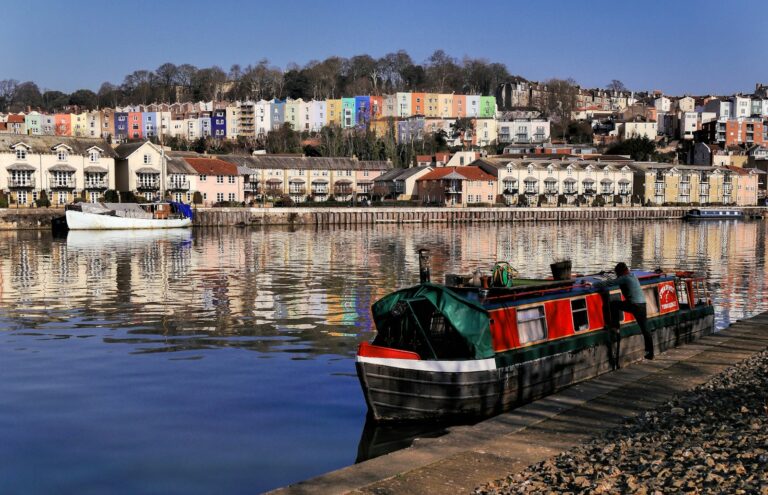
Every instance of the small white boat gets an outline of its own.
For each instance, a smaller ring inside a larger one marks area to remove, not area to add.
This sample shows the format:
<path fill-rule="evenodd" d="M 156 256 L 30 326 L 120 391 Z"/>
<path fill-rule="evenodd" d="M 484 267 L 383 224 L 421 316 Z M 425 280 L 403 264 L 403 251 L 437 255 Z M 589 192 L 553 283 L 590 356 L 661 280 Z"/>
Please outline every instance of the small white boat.
<path fill-rule="evenodd" d="M 131 229 L 169 229 L 190 227 L 192 223 L 192 212 L 190 206 L 179 203 L 168 202 L 170 203 L 154 203 L 141 205 L 136 203 L 82 203 L 73 207 L 68 207 L 66 211 L 66 227 L 70 230 L 108 230 Z"/>

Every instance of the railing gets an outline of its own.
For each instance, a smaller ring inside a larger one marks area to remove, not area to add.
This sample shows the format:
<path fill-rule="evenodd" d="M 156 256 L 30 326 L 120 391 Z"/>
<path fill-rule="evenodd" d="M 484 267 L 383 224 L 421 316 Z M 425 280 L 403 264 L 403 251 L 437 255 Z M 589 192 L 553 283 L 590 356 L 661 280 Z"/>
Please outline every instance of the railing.
<path fill-rule="evenodd" d="M 619 195 L 630 195 L 631 193 L 631 191 L 629 189 L 625 188 L 620 188 L 619 191 Z"/>
<path fill-rule="evenodd" d="M 98 179 L 94 180 L 85 180 L 85 189 L 108 189 L 108 181 L 105 179 Z"/>
<path fill-rule="evenodd" d="M 306 194 L 306 188 L 304 187 L 297 187 L 289 186 L 289 194 L 299 195 L 303 195 Z"/>
<path fill-rule="evenodd" d="M 257 192 L 259 189 L 259 184 L 256 182 L 248 182 L 244 183 L 244 190 L 250 192 Z"/>
<path fill-rule="evenodd" d="M 49 184 L 49 189 L 74 189 L 76 186 L 76 181 L 73 177 L 71 178 L 51 178 Z"/>
<path fill-rule="evenodd" d="M 503 194 L 508 195 L 513 195 L 518 194 L 518 189 L 516 188 L 505 188 L 503 192 Z"/>
<path fill-rule="evenodd" d="M 326 195 L 329 193 L 329 189 L 326 187 L 313 187 L 312 190 L 312 194 L 319 195 Z"/>
<path fill-rule="evenodd" d="M 169 181 L 168 185 L 168 189 L 171 190 L 188 190 L 190 189 L 190 185 L 188 180 L 175 180 L 173 181 Z"/>
<path fill-rule="evenodd" d="M 366 185 L 358 185 L 358 194 L 368 194 L 373 190 L 372 186 Z"/>
<path fill-rule="evenodd" d="M 35 177 L 30 177 L 26 178 L 17 179 L 9 178 L 8 181 L 8 188 L 35 188 Z"/>
<path fill-rule="evenodd" d="M 584 194 L 587 195 L 595 195 L 597 191 L 596 190 L 595 188 L 585 188 L 584 190 Z"/>
<path fill-rule="evenodd" d="M 159 180 L 155 181 L 141 182 L 137 184 L 137 190 L 142 191 L 155 191 L 160 189 L 160 187 Z"/>
<path fill-rule="evenodd" d="M 447 187 L 445 189 L 445 193 L 448 194 L 461 194 L 462 191 L 461 188 Z"/>
<path fill-rule="evenodd" d="M 601 190 L 601 194 L 604 195 L 609 195 L 613 194 L 613 188 L 604 188 Z"/>
<path fill-rule="evenodd" d="M 553 195 L 558 194 L 558 192 L 557 188 L 545 188 L 544 192 L 548 195 Z"/>
<path fill-rule="evenodd" d="M 348 195 L 352 194 L 352 188 L 349 186 L 337 186 L 334 188 L 335 194 L 340 195 Z"/>

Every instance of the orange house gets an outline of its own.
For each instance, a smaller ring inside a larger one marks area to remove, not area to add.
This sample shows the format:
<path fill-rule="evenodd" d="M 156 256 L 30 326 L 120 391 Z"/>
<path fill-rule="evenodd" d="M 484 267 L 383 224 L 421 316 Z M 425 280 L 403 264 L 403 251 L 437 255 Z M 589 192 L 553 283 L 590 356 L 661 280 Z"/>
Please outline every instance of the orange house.
<path fill-rule="evenodd" d="M 54 134 L 58 136 L 71 136 L 71 116 L 68 112 L 67 114 L 54 114 Z"/>
<path fill-rule="evenodd" d="M 143 139 L 142 120 L 142 112 L 128 112 L 128 139 L 130 140 Z"/>
<path fill-rule="evenodd" d="M 452 117 L 459 118 L 466 117 L 467 113 L 466 112 L 466 95 L 453 95 L 453 113 Z"/>
<path fill-rule="evenodd" d="M 371 114 L 370 118 L 372 122 L 373 121 L 379 118 L 383 115 L 383 110 L 384 106 L 383 97 L 381 96 L 370 96 L 370 108 Z"/>
<path fill-rule="evenodd" d="M 425 115 L 426 101 L 426 93 L 412 93 L 411 111 L 411 115 Z"/>

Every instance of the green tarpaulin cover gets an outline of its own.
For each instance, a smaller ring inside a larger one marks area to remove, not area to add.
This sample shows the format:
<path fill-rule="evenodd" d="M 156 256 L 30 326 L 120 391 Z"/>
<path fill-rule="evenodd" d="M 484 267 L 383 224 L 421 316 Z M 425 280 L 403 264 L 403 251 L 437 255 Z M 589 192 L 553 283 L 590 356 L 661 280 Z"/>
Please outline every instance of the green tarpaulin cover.
<path fill-rule="evenodd" d="M 372 309 L 373 318 L 378 328 L 382 326 L 398 303 L 428 301 L 466 341 L 473 350 L 476 359 L 483 359 L 493 357 L 494 353 L 489 325 L 489 319 L 487 311 L 480 305 L 464 298 L 443 286 L 429 283 L 419 285 L 398 291 L 384 297 L 373 304 Z"/>

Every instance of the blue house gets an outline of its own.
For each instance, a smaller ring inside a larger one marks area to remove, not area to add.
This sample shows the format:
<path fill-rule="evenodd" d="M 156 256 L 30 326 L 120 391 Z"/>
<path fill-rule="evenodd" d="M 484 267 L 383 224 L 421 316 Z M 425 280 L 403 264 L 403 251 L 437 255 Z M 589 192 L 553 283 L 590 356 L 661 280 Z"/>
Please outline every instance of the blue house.
<path fill-rule="evenodd" d="M 119 143 L 128 139 L 128 112 L 115 112 L 114 117 L 114 140 Z"/>
<path fill-rule="evenodd" d="M 278 129 L 284 124 L 285 120 L 285 101 L 283 100 L 274 99 L 271 103 L 270 107 L 271 115 L 271 119 L 272 129 Z"/>
<path fill-rule="evenodd" d="M 371 115 L 371 111 L 370 96 L 355 96 L 355 118 L 356 126 L 361 127 L 367 126 L 370 121 Z"/>
<path fill-rule="evenodd" d="M 143 135 L 145 138 L 149 138 L 157 136 L 158 124 L 158 114 L 155 112 L 142 112 L 142 123 Z"/>
<path fill-rule="evenodd" d="M 220 109 L 212 111 L 211 120 L 211 131 L 213 137 L 219 139 L 223 139 L 227 137 L 226 128 L 226 109 Z"/>

